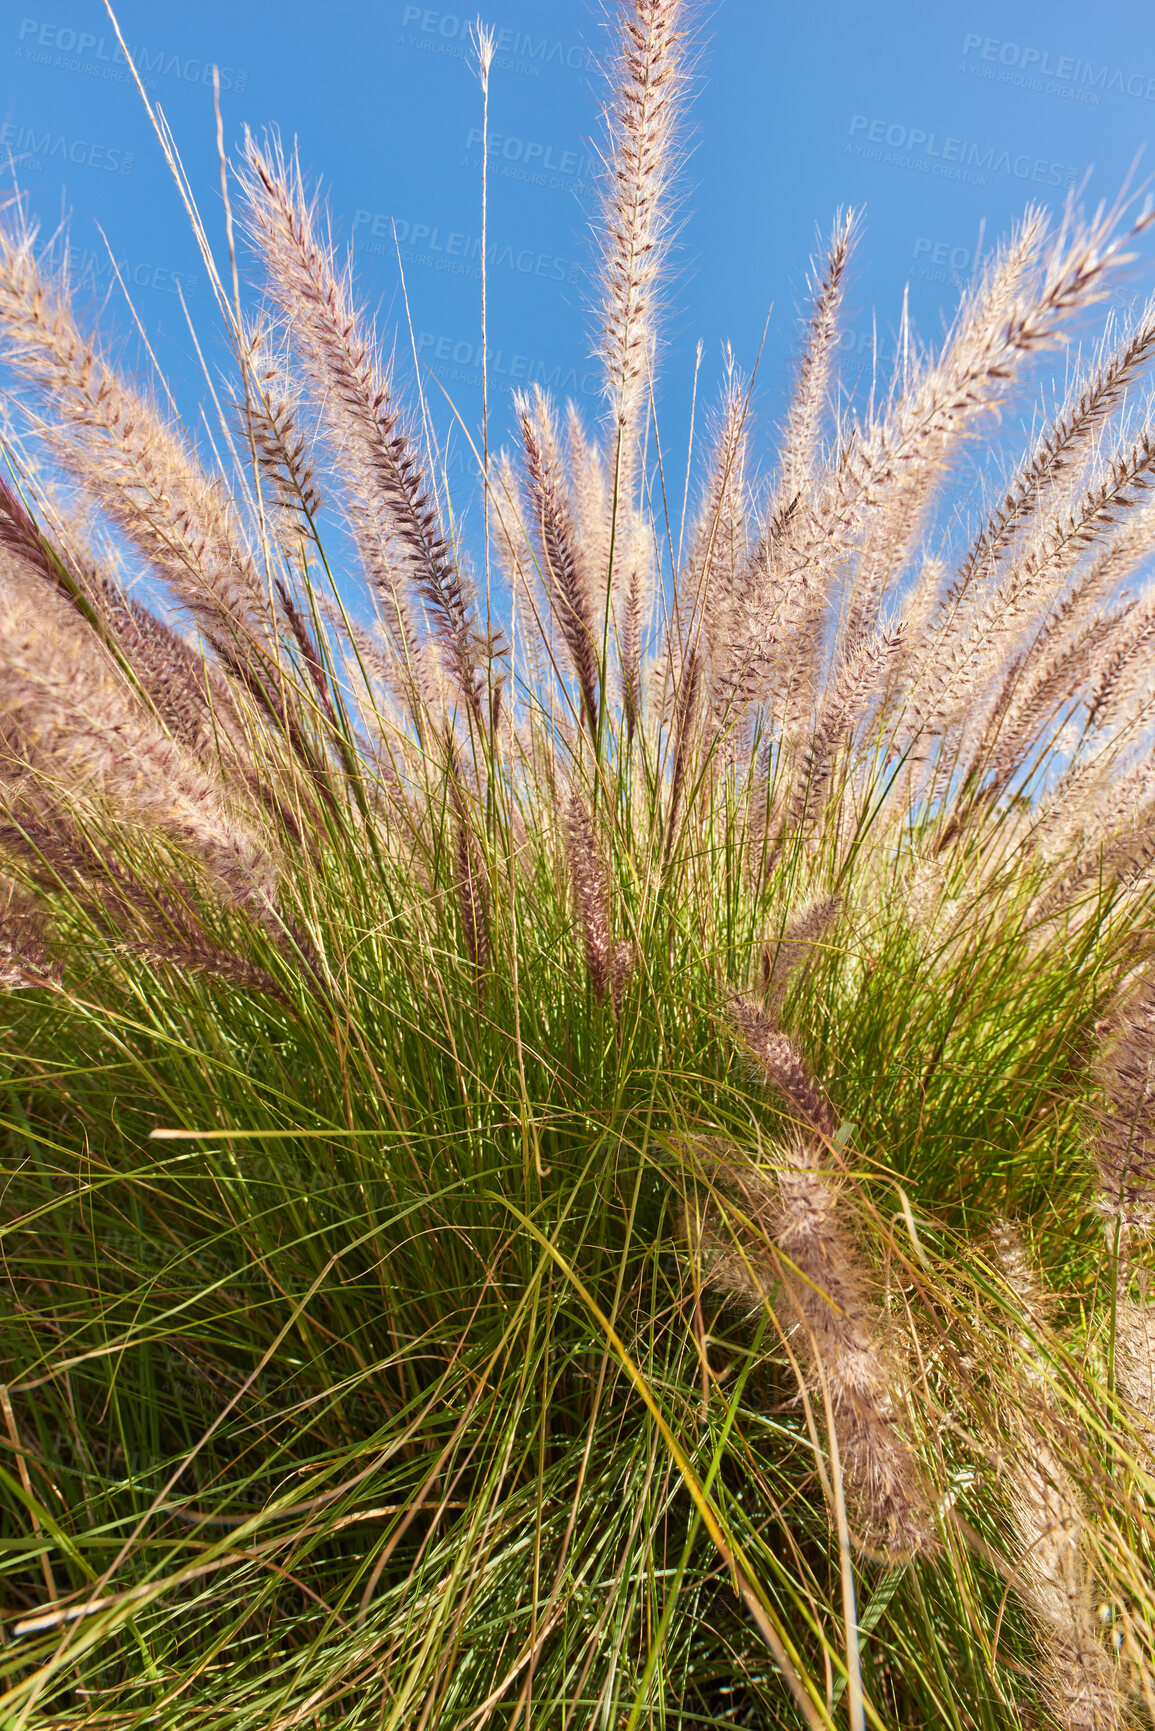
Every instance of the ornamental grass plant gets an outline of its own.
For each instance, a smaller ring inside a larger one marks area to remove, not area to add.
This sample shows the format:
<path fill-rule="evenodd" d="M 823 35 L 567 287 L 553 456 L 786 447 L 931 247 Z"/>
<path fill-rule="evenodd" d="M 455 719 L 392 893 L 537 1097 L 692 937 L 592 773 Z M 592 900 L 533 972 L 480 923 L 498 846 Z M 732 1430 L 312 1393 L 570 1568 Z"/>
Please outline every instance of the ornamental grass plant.
<path fill-rule="evenodd" d="M 480 534 L 446 484 L 436 404 L 393 370 L 299 166 L 271 139 L 247 138 L 226 182 L 237 257 L 253 262 L 247 299 L 221 278 L 162 120 L 156 123 L 196 225 L 233 361 L 208 437 L 191 438 L 157 379 L 131 380 L 75 308 L 66 277 L 15 200 L 0 224 L 0 347 L 10 428 L 0 502 L 0 974 L 3 1044 L 2 1725 L 14 1728 L 471 1728 L 1144 1725 L 1155 1710 L 1155 1324 L 1147 1300 L 1155 1201 L 1155 678 L 1155 440 L 1146 420 L 1155 310 L 1094 324 L 1146 217 L 1028 213 L 979 269 L 937 348 L 904 333 L 903 362 L 864 405 L 841 393 L 834 363 L 858 223 L 841 213 L 814 271 L 803 347 L 775 449 L 754 434 L 751 381 L 732 368 L 719 403 L 697 408 L 689 459 L 663 445 L 652 392 L 691 40 L 684 0 L 614 0 L 594 339 L 606 387 L 598 426 L 534 388 L 515 400 L 513 449 L 476 434 Z M 1032 440 L 1008 471 L 993 433 L 1044 402 Z M 960 514 L 957 480 L 987 438 L 986 503 Z M 482 103 L 492 45 L 479 33 Z"/>

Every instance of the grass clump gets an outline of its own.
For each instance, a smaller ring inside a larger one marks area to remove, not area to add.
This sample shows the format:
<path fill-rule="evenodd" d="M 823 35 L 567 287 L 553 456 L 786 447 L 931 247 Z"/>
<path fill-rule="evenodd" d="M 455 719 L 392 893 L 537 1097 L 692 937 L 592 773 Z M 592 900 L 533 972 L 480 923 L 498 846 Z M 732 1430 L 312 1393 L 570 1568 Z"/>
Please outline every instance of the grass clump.
<path fill-rule="evenodd" d="M 235 175 L 259 285 L 248 311 L 214 278 L 236 371 L 212 460 L 90 334 L 16 206 L 0 231 L 0 353 L 23 426 L 0 495 L 0 952 L 4 1130 L 3 1723 L 29 1727 L 906 1725 L 1107 1727 L 1142 1721 L 1152 1705 L 1152 1360 L 1146 1286 L 1152 1206 L 1150 871 L 1155 849 L 1149 590 L 1155 447 L 1133 404 L 1155 341 L 1150 312 L 1106 334 L 957 557 L 943 528 L 963 454 L 1108 289 L 1128 241 L 1116 213 L 1051 225 L 1031 210 L 967 290 L 952 327 L 857 415 L 836 408 L 839 316 L 857 223 L 836 218 L 774 464 L 754 450 L 750 384 L 732 372 L 676 508 L 651 420 L 661 286 L 687 54 L 681 0 L 621 0 L 608 107 L 598 331 L 607 413 L 596 431 L 538 390 L 515 400 L 516 451 L 480 449 L 485 580 L 474 574 L 420 397 L 402 393 L 294 161 L 248 138 Z"/>

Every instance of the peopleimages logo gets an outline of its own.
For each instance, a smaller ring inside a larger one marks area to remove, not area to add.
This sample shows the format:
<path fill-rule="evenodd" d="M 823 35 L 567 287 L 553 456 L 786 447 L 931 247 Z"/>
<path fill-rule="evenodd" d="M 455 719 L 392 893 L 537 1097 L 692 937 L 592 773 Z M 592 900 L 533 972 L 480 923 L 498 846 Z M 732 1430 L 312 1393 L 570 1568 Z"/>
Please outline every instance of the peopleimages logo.
<path fill-rule="evenodd" d="M 80 139 L 71 139 L 65 135 L 12 122 L 0 123 L 0 145 L 15 157 L 18 167 L 26 171 L 41 172 L 49 161 L 58 161 L 63 165 L 86 166 L 112 173 L 132 174 L 134 165 L 134 153 Z"/>
<path fill-rule="evenodd" d="M 1046 49 L 968 32 L 963 39 L 963 58 L 974 57 L 972 64 L 986 63 L 1026 75 L 1027 80 L 1050 78 L 1093 92 L 1114 92 L 1137 99 L 1155 101 L 1155 76 L 1142 72 L 1129 72 L 1105 63 L 1101 65 L 1075 57 L 1057 55 Z"/>
<path fill-rule="evenodd" d="M 488 139 L 488 155 L 489 173 L 529 185 L 579 196 L 596 165 L 593 158 L 573 149 L 563 150 L 543 142 L 490 132 Z M 468 132 L 462 167 L 475 171 L 482 167 L 483 159 L 476 147 L 482 143 L 483 133 L 479 127 Z"/>
<path fill-rule="evenodd" d="M 509 135 L 490 133 L 488 139 L 488 155 L 494 159 L 545 174 L 554 173 L 578 179 L 586 178 L 594 165 L 591 158 L 576 150 L 555 150 L 554 146 Z M 471 128 L 467 136 L 466 151 L 473 150 L 483 142 L 482 128 Z"/>
<path fill-rule="evenodd" d="M 973 263 L 974 255 L 970 247 L 926 236 L 920 236 L 915 239 L 913 249 L 913 276 L 929 283 L 945 285 L 957 284 L 961 273 Z"/>
<path fill-rule="evenodd" d="M 914 260 L 927 259 L 935 266 L 949 266 L 952 270 L 960 271 L 968 267 L 973 257 L 970 248 L 923 236 L 915 239 L 913 250 Z"/>
<path fill-rule="evenodd" d="M 866 159 L 982 186 L 988 185 L 987 175 L 1001 173 L 1039 185 L 1069 187 L 1080 178 L 1076 168 L 1024 152 L 1012 154 L 1009 150 L 894 122 L 854 114 L 849 125 L 850 140 L 845 150 Z"/>
<path fill-rule="evenodd" d="M 480 278 L 482 249 L 481 236 L 470 236 L 460 231 L 443 231 L 439 226 L 393 218 L 388 213 L 357 209 L 353 222 L 354 235 L 363 228 L 376 238 L 363 246 L 365 252 L 381 256 L 392 256 L 395 237 L 403 262 L 436 269 L 452 274 Z M 529 248 L 520 248 L 495 240 L 484 251 L 489 270 L 503 269 L 542 280 L 576 284 L 582 276 L 582 267 L 574 260 Z"/>
<path fill-rule="evenodd" d="M 16 58 L 125 83 L 131 76 L 126 56 L 115 37 L 109 37 L 27 17 L 19 25 Z M 183 55 L 167 49 L 128 44 L 128 53 L 143 79 L 174 76 L 181 81 L 211 86 L 214 74 L 214 61 Z M 244 92 L 249 72 L 221 65 L 219 69 L 221 91 Z"/>
<path fill-rule="evenodd" d="M 557 394 L 578 392 L 584 395 L 597 395 L 601 389 L 601 375 L 596 371 L 553 365 L 534 357 L 519 353 L 506 353 L 502 348 L 494 348 L 488 354 L 488 369 L 491 380 L 536 383 Z M 479 342 L 423 331 L 416 335 L 416 351 L 419 359 L 445 381 L 479 386 L 482 375 L 483 348 Z"/>
<path fill-rule="evenodd" d="M 197 282 L 190 273 L 146 261 L 120 257 L 114 261 L 105 254 L 68 248 L 69 278 L 80 288 L 90 287 L 100 292 L 108 290 L 118 278 L 125 289 L 144 288 L 175 295 L 182 295 L 186 300 L 196 298 Z"/>

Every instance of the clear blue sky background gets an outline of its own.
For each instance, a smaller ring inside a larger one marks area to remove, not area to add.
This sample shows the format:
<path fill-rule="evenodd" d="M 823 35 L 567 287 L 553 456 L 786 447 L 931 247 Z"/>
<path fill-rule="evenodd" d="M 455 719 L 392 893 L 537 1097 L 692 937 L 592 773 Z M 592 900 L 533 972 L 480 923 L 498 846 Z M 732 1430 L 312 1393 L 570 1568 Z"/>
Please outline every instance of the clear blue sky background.
<path fill-rule="evenodd" d="M 839 205 L 852 202 L 865 216 L 844 341 L 851 374 L 868 371 L 874 330 L 886 354 L 907 288 L 916 329 L 934 337 L 969 271 L 979 237 L 1001 235 L 1032 196 L 1058 209 L 1072 180 L 1088 204 L 1115 195 L 1155 124 L 1155 8 L 1089 6 L 1086 0 L 869 0 L 821 5 L 782 0 L 723 0 L 702 11 L 680 234 L 662 374 L 668 440 L 683 440 L 696 342 L 705 341 L 707 390 L 721 374 L 723 341 L 749 366 L 770 318 L 757 398 L 768 447 L 786 383 L 808 256 Z M 387 330 L 400 314 L 399 275 L 390 229 L 396 221 L 418 344 L 470 425 L 478 418 L 479 283 L 467 255 L 479 232 L 479 89 L 467 53 L 467 12 L 381 0 L 119 0 L 120 25 L 174 131 L 211 232 L 224 248 L 209 67 L 221 66 L 226 148 L 235 149 L 246 123 L 297 139 L 305 169 L 323 180 L 339 236 L 354 239 L 363 291 Z M 182 406 L 204 395 L 175 284 L 182 283 L 210 356 L 213 308 L 183 213 L 100 0 L 5 0 L 0 8 L 1 140 L 43 229 L 68 223 L 75 271 L 108 289 L 106 234 Z M 482 14 L 502 35 L 492 80 L 491 321 L 497 438 L 508 426 L 508 378 L 546 376 L 597 410 L 586 310 L 592 202 L 588 173 L 597 135 L 598 59 L 606 46 L 599 9 L 585 0 L 496 0 Z M 1123 299 L 1148 293 L 1152 267 L 1140 261 L 1123 284 Z M 112 330 L 131 333 L 131 318 L 114 291 L 104 318 Z"/>

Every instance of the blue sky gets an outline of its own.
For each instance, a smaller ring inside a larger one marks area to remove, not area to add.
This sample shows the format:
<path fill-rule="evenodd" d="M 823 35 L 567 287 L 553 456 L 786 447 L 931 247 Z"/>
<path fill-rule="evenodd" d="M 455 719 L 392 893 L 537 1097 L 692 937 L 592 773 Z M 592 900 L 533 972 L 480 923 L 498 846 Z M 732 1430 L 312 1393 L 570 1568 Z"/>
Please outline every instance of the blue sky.
<path fill-rule="evenodd" d="M 668 439 L 683 440 L 695 345 L 705 342 L 705 390 L 719 378 L 726 340 L 742 365 L 752 364 L 769 317 L 757 399 L 768 448 L 785 389 L 808 256 L 839 205 L 853 203 L 865 216 L 843 343 L 850 377 L 868 374 L 875 330 L 887 356 L 906 289 L 916 330 L 928 338 L 938 333 L 980 244 L 1003 233 L 1032 196 L 1058 209 L 1073 181 L 1088 204 L 1115 196 L 1155 123 L 1155 9 L 969 0 L 870 0 L 819 7 L 776 0 L 724 0 L 699 12 L 699 50 L 661 384 Z M 479 232 L 479 89 L 468 58 L 467 13 L 388 0 L 164 0 L 119 0 L 121 29 L 172 126 L 211 233 L 223 245 L 210 67 L 220 65 L 226 147 L 235 149 L 246 124 L 297 139 L 306 170 L 323 181 L 339 236 L 355 241 L 362 291 L 388 332 L 401 312 L 393 224 L 399 236 L 417 345 L 470 426 L 478 419 L 479 282 L 471 255 Z M 181 207 L 100 0 L 16 0 L 0 8 L 1 143 L 44 230 L 68 223 L 74 271 L 108 287 L 106 237 L 133 285 L 136 307 L 182 406 L 199 401 L 198 367 L 176 288 L 180 284 L 210 356 L 213 307 Z M 586 310 L 602 27 L 599 8 L 582 0 L 498 0 L 482 14 L 500 35 L 491 89 L 491 323 L 497 439 L 506 427 L 509 382 L 545 375 L 597 412 Z M 1149 292 L 1151 267 L 1140 260 L 1120 287 L 1123 300 Z M 128 338 L 132 318 L 114 292 L 103 322 Z"/>

